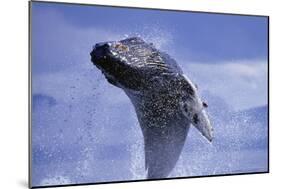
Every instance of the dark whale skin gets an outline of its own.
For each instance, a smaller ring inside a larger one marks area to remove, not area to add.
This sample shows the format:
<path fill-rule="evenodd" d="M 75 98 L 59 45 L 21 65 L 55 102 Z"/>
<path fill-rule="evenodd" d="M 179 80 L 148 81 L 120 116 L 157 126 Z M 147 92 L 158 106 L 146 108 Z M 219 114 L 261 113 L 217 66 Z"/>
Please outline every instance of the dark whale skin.
<path fill-rule="evenodd" d="M 134 106 L 143 135 L 144 139 L 145 163 L 145 167 L 147 171 L 147 179 L 166 178 L 174 167 L 179 157 L 183 147 L 191 124 L 199 120 L 193 113 L 190 119 L 182 111 L 188 112 L 190 108 L 186 105 L 182 105 L 182 102 L 189 101 L 194 101 L 196 94 L 196 90 L 192 84 L 183 75 L 181 68 L 177 65 L 176 61 L 167 54 L 156 49 L 151 43 L 147 43 L 139 37 L 134 37 L 114 42 L 99 43 L 94 46 L 91 54 L 91 60 L 96 67 L 102 71 L 109 83 L 124 90 Z"/>

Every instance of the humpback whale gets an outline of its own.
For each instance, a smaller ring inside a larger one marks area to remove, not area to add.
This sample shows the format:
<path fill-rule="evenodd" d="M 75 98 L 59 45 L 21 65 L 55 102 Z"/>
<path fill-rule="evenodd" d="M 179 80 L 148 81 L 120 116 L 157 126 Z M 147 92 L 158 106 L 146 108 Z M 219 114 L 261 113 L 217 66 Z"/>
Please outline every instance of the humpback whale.
<path fill-rule="evenodd" d="M 183 148 L 190 126 L 193 125 L 210 143 L 213 138 L 213 129 L 207 114 L 206 109 L 208 105 L 200 99 L 197 87 L 183 72 L 174 59 L 167 54 L 157 49 L 152 43 L 148 43 L 138 37 L 132 37 L 117 41 L 104 42 L 95 44 L 90 54 L 92 63 L 99 69 L 100 69 L 109 83 L 123 90 L 129 98 L 134 106 L 136 113 L 144 138 L 145 166 L 147 173 L 147 179 L 166 178 L 174 168 Z"/>

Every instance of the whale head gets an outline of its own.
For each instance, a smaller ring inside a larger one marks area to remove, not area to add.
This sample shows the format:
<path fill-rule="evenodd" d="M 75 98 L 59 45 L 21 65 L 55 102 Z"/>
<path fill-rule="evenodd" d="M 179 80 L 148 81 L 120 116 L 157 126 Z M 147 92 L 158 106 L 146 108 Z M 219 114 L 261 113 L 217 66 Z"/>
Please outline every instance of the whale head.
<path fill-rule="evenodd" d="M 108 81 L 112 84 L 118 87 L 125 89 L 139 90 L 147 88 L 149 84 L 149 80 L 155 76 L 160 75 L 166 72 L 171 72 L 173 67 L 166 64 L 165 57 L 162 53 L 155 48 L 152 43 L 147 43 L 139 37 L 133 37 L 118 41 L 98 43 L 94 46 L 92 52 L 90 53 L 91 57 L 91 60 L 96 67 L 102 71 Z"/>

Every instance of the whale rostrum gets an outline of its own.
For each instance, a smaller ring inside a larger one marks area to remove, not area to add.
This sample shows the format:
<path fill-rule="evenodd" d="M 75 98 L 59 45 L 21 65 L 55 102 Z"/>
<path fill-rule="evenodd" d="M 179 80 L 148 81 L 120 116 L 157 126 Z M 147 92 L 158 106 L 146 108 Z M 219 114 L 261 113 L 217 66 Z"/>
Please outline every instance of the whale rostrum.
<path fill-rule="evenodd" d="M 91 60 L 96 67 L 100 69 L 109 83 L 124 90 L 134 106 L 136 113 L 144 138 L 145 164 L 148 179 L 163 178 L 167 177 L 174 168 L 183 148 L 190 126 L 193 125 L 207 140 L 211 142 L 213 138 L 213 129 L 206 111 L 207 103 L 202 101 L 199 96 L 197 87 L 183 72 L 174 59 L 167 54 L 156 49 L 152 43 L 147 43 L 142 39 L 138 37 L 133 37 L 118 41 L 97 43 L 90 54 Z"/>

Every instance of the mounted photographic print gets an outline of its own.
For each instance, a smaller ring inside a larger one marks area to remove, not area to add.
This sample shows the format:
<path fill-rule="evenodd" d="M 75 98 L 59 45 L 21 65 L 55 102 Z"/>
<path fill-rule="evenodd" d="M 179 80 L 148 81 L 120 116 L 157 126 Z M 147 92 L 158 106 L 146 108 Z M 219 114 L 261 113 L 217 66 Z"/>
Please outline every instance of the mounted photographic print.
<path fill-rule="evenodd" d="M 269 173 L 268 80 L 269 76 L 268 69 L 268 39 L 269 17 L 265 16 L 139 8 L 51 2 L 30 1 L 30 49 L 29 77 L 30 81 L 29 166 L 30 188 L 138 181 L 258 173 Z"/>

